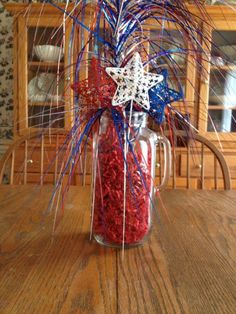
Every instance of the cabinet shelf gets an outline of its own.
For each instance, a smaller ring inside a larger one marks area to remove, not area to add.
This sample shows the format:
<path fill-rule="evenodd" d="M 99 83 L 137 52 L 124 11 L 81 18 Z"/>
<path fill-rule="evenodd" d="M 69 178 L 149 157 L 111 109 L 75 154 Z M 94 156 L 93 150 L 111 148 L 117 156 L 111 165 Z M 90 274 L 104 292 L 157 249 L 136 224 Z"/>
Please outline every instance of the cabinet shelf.
<path fill-rule="evenodd" d="M 176 63 L 175 68 L 180 69 L 181 70 L 186 69 L 186 63 L 180 64 Z M 169 64 L 163 63 L 165 64 L 160 64 L 159 63 L 158 68 L 169 68 L 170 66 L 170 64 Z"/>
<path fill-rule="evenodd" d="M 57 63 L 59 62 L 53 62 L 37 61 L 29 61 L 28 64 L 29 67 L 32 68 L 45 68 L 43 69 L 48 68 L 46 69 L 50 68 L 54 68 L 54 69 L 59 67 L 60 69 L 64 68 L 64 64 L 63 62 Z"/>
<path fill-rule="evenodd" d="M 216 110 L 236 110 L 236 105 L 225 106 L 221 105 L 213 105 L 209 104 L 209 110 L 213 110 L 211 109 Z"/>
<path fill-rule="evenodd" d="M 214 71 L 230 71 L 235 70 L 236 72 L 236 65 L 234 64 L 229 65 L 231 64 L 227 65 L 217 66 L 214 65 L 213 67 L 212 65 L 210 69 Z"/>
<path fill-rule="evenodd" d="M 28 105 L 31 106 L 49 107 L 61 107 L 65 105 L 64 101 L 60 100 L 57 102 L 58 101 L 46 102 L 42 102 L 44 101 L 40 102 L 41 101 L 36 102 L 29 102 Z"/>

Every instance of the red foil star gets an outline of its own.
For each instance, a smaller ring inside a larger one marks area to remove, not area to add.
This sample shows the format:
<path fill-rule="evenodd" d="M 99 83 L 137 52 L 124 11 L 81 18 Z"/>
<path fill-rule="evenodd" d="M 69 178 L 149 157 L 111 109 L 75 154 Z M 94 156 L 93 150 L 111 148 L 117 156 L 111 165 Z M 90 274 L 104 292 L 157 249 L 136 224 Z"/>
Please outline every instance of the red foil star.
<path fill-rule="evenodd" d="M 109 108 L 112 106 L 111 101 L 112 103 L 112 98 L 116 90 L 116 85 L 114 81 L 108 76 L 105 70 L 101 65 L 100 59 L 92 58 L 90 63 L 89 70 L 89 76 L 86 80 L 79 81 L 73 84 L 72 87 L 79 99 L 79 102 L 82 107 L 86 107 L 88 109 Z"/>

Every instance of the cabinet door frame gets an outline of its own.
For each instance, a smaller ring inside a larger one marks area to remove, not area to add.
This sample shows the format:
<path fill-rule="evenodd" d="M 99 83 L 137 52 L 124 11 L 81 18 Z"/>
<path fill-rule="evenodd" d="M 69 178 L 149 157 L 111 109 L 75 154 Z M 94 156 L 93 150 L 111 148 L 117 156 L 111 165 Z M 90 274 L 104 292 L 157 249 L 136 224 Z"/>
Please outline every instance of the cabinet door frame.
<path fill-rule="evenodd" d="M 195 93 L 196 89 L 197 78 L 196 63 L 196 59 L 194 55 L 188 52 L 186 55 L 185 73 L 184 82 L 185 86 L 185 90 L 184 99 L 179 101 L 177 101 L 172 104 L 177 110 L 182 112 L 182 114 L 190 114 L 191 118 L 193 115 L 193 121 L 190 122 L 195 126 L 197 125 L 197 116 L 195 107 L 197 95 Z M 145 31 L 149 32 L 162 29 L 157 27 L 157 25 L 153 25 L 150 20 L 145 27 Z M 175 24 L 170 22 L 166 22 L 166 27 L 164 27 L 170 31 L 176 31 L 180 28 Z M 149 46 L 147 43 L 147 49 L 149 52 Z M 160 67 L 161 69 L 161 64 Z"/>
<path fill-rule="evenodd" d="M 28 49 L 27 45 L 28 43 L 27 28 L 26 20 L 24 16 L 20 15 L 18 18 L 18 23 L 17 46 L 17 52 L 18 74 L 17 78 L 18 80 L 18 115 L 18 119 L 17 129 L 20 136 L 26 133 L 28 128 L 28 94 L 27 96 L 28 90 L 28 62 L 27 53 Z"/>
<path fill-rule="evenodd" d="M 16 129 L 19 135 L 25 135 L 29 130 L 40 130 L 44 128 L 29 127 L 28 122 L 28 105 L 29 107 L 28 97 L 28 28 L 33 27 L 43 27 L 48 28 L 55 27 L 55 29 L 62 27 L 63 17 L 56 15 L 44 15 L 39 16 L 29 16 L 19 15 L 17 19 L 17 26 L 18 30 L 17 41 L 17 52 L 16 56 L 17 58 L 18 80 L 18 91 L 17 95 L 18 111 L 17 113 L 18 125 Z M 64 129 L 68 131 L 71 127 L 73 116 L 72 106 L 73 102 L 73 92 L 70 86 L 72 85 L 73 77 L 73 64 L 70 65 L 68 48 L 69 46 L 70 34 L 72 27 L 72 23 L 70 19 L 67 18 L 64 37 L 65 39 L 64 74 L 63 76 L 65 81 L 64 92 L 64 99 L 65 103 L 64 110 Z M 42 102 L 42 107 L 44 103 Z"/>
<path fill-rule="evenodd" d="M 236 31 L 236 20 L 234 19 L 229 22 L 226 15 L 221 18 L 223 19 L 215 19 L 211 22 L 212 26 L 206 23 L 203 23 L 203 35 L 206 40 L 203 40 L 203 46 L 204 52 L 202 64 L 202 72 L 200 76 L 199 106 L 198 107 L 198 128 L 200 133 L 204 136 L 213 141 L 222 141 L 220 142 L 236 141 L 236 132 L 211 132 L 207 131 L 208 116 L 209 104 L 210 75 L 211 67 L 210 63 L 211 53 L 211 46 L 212 34 L 214 30 L 225 31 Z"/>

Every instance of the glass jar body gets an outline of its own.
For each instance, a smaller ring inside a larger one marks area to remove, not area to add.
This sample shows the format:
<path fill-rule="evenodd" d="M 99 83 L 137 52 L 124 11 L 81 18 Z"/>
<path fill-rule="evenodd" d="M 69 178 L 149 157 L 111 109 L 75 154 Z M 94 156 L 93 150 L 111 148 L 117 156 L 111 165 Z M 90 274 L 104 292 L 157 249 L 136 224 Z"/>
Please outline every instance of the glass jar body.
<path fill-rule="evenodd" d="M 120 136 L 120 132 L 109 115 L 102 118 L 99 131 L 94 137 L 93 176 L 93 202 L 92 215 L 93 233 L 97 242 L 104 245 L 115 247 L 127 247 L 141 244 L 147 236 L 151 227 L 152 204 L 153 191 L 154 187 L 153 182 L 153 178 L 155 173 L 156 147 L 157 135 L 146 127 L 147 121 L 146 115 L 142 113 L 135 113 L 131 120 L 130 130 L 126 139 L 124 135 Z"/>

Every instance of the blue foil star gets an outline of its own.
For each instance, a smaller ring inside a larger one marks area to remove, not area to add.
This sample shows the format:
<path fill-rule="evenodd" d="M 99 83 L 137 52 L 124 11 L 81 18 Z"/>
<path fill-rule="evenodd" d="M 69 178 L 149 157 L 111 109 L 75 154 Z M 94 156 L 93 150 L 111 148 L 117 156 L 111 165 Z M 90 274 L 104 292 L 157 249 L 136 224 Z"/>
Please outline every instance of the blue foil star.
<path fill-rule="evenodd" d="M 168 83 L 168 73 L 167 69 L 160 71 L 164 78 L 162 82 L 153 87 L 149 90 L 150 108 L 148 112 L 154 119 L 156 123 L 160 124 L 162 123 L 164 119 L 164 115 L 165 107 L 169 104 L 176 101 L 183 99 L 183 92 L 182 90 L 179 92 L 169 88 Z"/>

